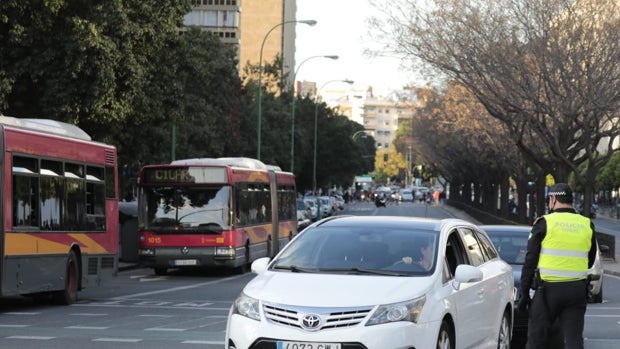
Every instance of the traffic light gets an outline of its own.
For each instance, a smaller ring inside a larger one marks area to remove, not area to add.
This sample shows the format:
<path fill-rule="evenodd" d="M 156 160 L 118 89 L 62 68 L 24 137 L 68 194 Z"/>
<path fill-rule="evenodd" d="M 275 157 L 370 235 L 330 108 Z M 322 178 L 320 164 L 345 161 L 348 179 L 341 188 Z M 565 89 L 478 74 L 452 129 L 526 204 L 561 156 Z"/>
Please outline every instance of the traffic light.
<path fill-rule="evenodd" d="M 386 152 L 383 156 L 384 164 L 385 167 L 387 164 L 388 159 L 388 155 Z"/>

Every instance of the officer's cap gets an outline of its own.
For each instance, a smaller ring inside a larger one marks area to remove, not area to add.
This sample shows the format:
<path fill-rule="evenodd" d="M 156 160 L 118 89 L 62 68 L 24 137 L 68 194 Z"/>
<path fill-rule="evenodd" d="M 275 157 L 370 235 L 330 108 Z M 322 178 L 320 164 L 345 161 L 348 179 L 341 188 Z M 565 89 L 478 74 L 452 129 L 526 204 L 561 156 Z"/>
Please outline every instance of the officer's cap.
<path fill-rule="evenodd" d="M 559 199 L 560 202 L 564 202 L 571 203 L 573 200 L 573 192 L 570 186 L 566 183 L 555 183 L 549 190 L 548 195 L 550 196 L 554 196 Z"/>

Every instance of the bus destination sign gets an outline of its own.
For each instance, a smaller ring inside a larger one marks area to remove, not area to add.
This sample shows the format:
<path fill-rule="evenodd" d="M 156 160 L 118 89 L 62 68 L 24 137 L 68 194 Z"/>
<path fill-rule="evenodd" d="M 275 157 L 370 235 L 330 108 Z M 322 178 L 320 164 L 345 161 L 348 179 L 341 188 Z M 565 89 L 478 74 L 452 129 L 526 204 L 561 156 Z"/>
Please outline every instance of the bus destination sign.
<path fill-rule="evenodd" d="M 144 179 L 146 183 L 227 183 L 227 177 L 226 168 L 216 167 L 190 167 L 174 167 L 148 168 L 144 170 Z"/>

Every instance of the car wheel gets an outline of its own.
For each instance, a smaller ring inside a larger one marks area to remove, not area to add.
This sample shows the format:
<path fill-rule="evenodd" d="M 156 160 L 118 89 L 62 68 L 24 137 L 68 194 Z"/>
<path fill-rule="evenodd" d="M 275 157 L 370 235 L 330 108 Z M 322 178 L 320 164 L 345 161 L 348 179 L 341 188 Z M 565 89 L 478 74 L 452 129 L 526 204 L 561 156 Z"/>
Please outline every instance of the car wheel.
<path fill-rule="evenodd" d="M 439 332 L 436 349 L 450 349 L 454 348 L 454 336 L 453 338 L 452 328 L 448 322 L 444 320 L 441 325 Z"/>
<path fill-rule="evenodd" d="M 598 294 L 592 296 L 592 302 L 595 303 L 602 303 L 603 299 L 603 284 L 601 279 L 601 282 L 600 289 Z"/>
<path fill-rule="evenodd" d="M 509 349 L 511 341 L 511 329 L 509 315 L 508 311 L 505 311 L 502 317 L 498 337 L 498 349 Z"/>

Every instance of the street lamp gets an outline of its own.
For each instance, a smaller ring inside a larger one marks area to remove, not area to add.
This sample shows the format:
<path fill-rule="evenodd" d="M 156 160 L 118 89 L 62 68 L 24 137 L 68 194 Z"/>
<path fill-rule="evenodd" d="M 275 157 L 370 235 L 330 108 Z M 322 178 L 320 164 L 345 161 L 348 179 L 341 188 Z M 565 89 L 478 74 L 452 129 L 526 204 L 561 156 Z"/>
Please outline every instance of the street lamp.
<path fill-rule="evenodd" d="M 345 80 L 331 80 L 324 83 L 317 91 L 315 99 L 314 127 L 314 141 L 313 172 L 312 177 L 313 185 L 313 189 L 316 196 L 316 182 L 317 148 L 317 139 L 318 117 L 318 101 L 322 88 L 326 86 L 327 84 L 335 82 L 343 82 L 351 85 L 355 82 L 347 79 Z"/>
<path fill-rule="evenodd" d="M 278 24 L 271 28 L 265 35 L 262 42 L 260 50 L 259 59 L 259 66 L 258 89 L 258 114 L 257 137 L 257 159 L 260 160 L 261 158 L 261 131 L 262 109 L 262 61 L 263 51 L 264 45 L 270 33 L 277 28 L 286 24 L 291 23 L 301 23 L 306 24 L 312 26 L 316 25 L 317 21 L 315 20 L 292 20 L 288 21 L 285 21 Z"/>
<path fill-rule="evenodd" d="M 357 137 L 362 136 L 360 135 L 365 134 L 366 130 L 360 130 L 356 132 L 351 136 L 351 140 L 356 141 Z M 364 136 L 365 138 L 365 135 Z"/>
<path fill-rule="evenodd" d="M 307 61 L 311 59 L 318 58 L 326 58 L 336 60 L 340 57 L 336 55 L 317 55 L 313 56 L 307 58 L 300 63 L 297 68 L 294 72 L 293 77 L 293 95 L 291 117 L 292 115 L 291 139 L 291 159 L 290 172 L 294 174 L 294 153 L 295 131 L 295 114 L 296 92 L 296 79 L 297 73 L 303 64 Z"/>

